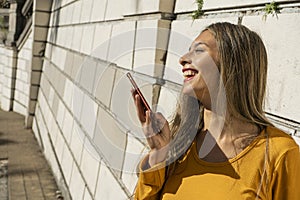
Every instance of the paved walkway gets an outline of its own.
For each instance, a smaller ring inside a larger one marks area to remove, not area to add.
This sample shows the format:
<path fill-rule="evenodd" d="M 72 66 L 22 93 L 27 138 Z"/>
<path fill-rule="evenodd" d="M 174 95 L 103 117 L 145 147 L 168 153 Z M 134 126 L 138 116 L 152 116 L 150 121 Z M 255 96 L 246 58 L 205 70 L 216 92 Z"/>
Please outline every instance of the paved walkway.
<path fill-rule="evenodd" d="M 46 200 L 55 199 L 55 193 L 58 189 L 51 171 L 31 130 L 24 128 L 24 117 L 18 114 L 11 112 L 5 112 L 0 109 L 0 172 L 0 184 L 1 200 Z M 7 170 L 7 175 L 4 174 Z"/>

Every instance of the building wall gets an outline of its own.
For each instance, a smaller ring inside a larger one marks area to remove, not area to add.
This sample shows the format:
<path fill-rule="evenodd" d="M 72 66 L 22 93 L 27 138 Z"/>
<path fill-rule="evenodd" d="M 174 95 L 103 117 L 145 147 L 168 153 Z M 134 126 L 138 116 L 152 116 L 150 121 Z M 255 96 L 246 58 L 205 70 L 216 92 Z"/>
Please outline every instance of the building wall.
<path fill-rule="evenodd" d="M 299 44 L 297 37 L 300 33 L 299 16 L 299 4 L 281 0 L 281 13 L 274 17 L 270 15 L 263 21 L 263 9 L 266 2 L 262 0 L 242 1 L 205 1 L 203 9 L 207 14 L 193 21 L 191 14 L 197 7 L 193 0 L 154 0 L 150 5 L 148 1 L 127 0 L 123 1 L 109 0 L 65 0 L 42 3 L 35 1 L 34 12 L 39 14 L 33 22 L 33 55 L 39 56 L 35 53 L 35 44 L 42 44 L 38 36 L 48 30 L 44 54 L 39 57 L 42 61 L 42 69 L 38 72 L 39 88 L 35 104 L 32 128 L 51 166 L 66 199 L 128 199 L 133 193 L 137 179 L 136 166 L 140 159 L 148 152 L 135 112 L 130 92 L 130 84 L 126 77 L 128 70 L 133 74 L 149 102 L 170 119 L 176 105 L 182 77 L 178 60 L 187 50 L 191 42 L 203 28 L 213 22 L 226 21 L 237 24 L 241 23 L 258 32 L 265 42 L 269 56 L 268 89 L 266 109 L 274 123 L 289 133 L 299 135 L 300 114 L 298 114 L 300 97 Z M 0 77 L 5 77 L 1 83 L 1 108 L 6 108 L 11 88 L 9 84 L 12 58 L 11 50 L 1 47 Z M 22 61 L 27 58 L 22 49 L 19 53 L 14 106 L 14 110 L 19 112 L 17 106 L 20 99 L 22 77 L 17 75 L 22 71 Z M 49 26 L 43 22 L 48 20 L 50 14 Z M 29 96 L 34 92 L 30 89 Z M 31 76 L 36 71 L 31 70 Z M 30 37 L 26 43 L 30 44 Z"/>
<path fill-rule="evenodd" d="M 160 43 L 166 50 L 168 31 L 160 34 L 156 28 L 161 27 L 169 28 L 171 21 L 159 19 L 155 16 L 152 20 L 137 20 L 131 19 L 125 20 L 122 11 L 117 7 L 112 6 L 116 3 L 112 1 L 75 1 L 71 2 L 63 2 L 59 5 L 53 4 L 50 22 L 41 83 L 33 129 L 41 135 L 41 142 L 45 149 L 45 154 L 49 156 L 50 163 L 54 163 L 54 171 L 59 181 L 66 184 L 72 199 L 127 199 L 132 195 L 137 177 L 132 168 L 124 171 L 125 165 L 131 164 L 135 167 L 140 157 L 131 160 L 126 151 L 144 151 L 144 144 L 128 135 L 128 130 L 118 124 L 113 117 L 113 88 L 119 84 L 120 79 L 124 80 L 124 73 L 137 67 L 133 61 L 138 61 L 134 56 L 134 51 L 137 46 L 137 37 L 142 37 L 141 33 L 136 32 L 136 27 L 143 26 L 151 28 L 151 32 L 147 33 L 151 40 L 150 55 L 148 59 L 153 68 L 146 73 L 152 76 L 157 73 L 154 68 L 155 60 L 163 56 L 163 52 L 159 52 L 155 48 L 158 38 L 162 37 Z M 130 93 L 130 88 L 127 80 L 125 80 L 127 85 L 127 98 Z M 158 11 L 159 1 L 151 11 Z M 99 9 L 106 5 L 106 11 L 99 12 Z M 109 40 L 115 36 L 116 40 Z M 148 93 L 149 98 L 152 88 Z M 70 17 L 69 13 L 74 13 Z M 124 97 L 118 95 L 117 98 Z"/>
<path fill-rule="evenodd" d="M 16 73 L 16 84 L 14 93 L 14 97 L 13 110 L 18 113 L 23 114 L 21 115 L 27 116 L 28 104 L 30 96 L 29 91 L 30 93 L 30 85 L 31 69 L 32 47 L 33 43 L 32 36 L 32 31 L 30 31 L 25 42 L 20 48 L 18 52 L 18 57 Z"/>
<path fill-rule="evenodd" d="M 1 97 L 1 109 L 8 111 L 12 109 L 12 103 L 13 96 L 14 94 L 10 91 L 14 90 L 14 85 L 16 66 L 16 56 L 15 51 L 11 48 L 3 46 L 1 46 L 0 51 L 0 64 L 1 68 L 0 73 L 1 81 L 0 79 Z"/>
<path fill-rule="evenodd" d="M 298 102 L 300 98 L 298 85 L 300 81 L 299 76 L 299 50 L 297 47 L 300 43 L 296 38 L 300 30 L 298 23 L 300 15 L 298 8 L 299 3 L 290 3 L 287 1 L 281 1 L 280 8 L 280 14 L 274 15 L 269 15 L 264 19 L 264 13 L 261 9 L 267 1 L 254 0 L 250 1 L 226 1 L 221 4 L 216 1 L 204 1 L 203 9 L 208 11 L 205 19 L 199 19 L 194 21 L 187 16 L 189 12 L 197 8 L 192 0 L 186 1 L 180 0 L 176 2 L 175 13 L 177 13 L 177 20 L 172 22 L 172 31 L 182 33 L 188 37 L 195 38 L 199 31 L 212 22 L 223 21 L 229 21 L 233 23 L 240 23 L 257 32 L 262 38 L 267 49 L 269 66 L 268 74 L 267 91 L 265 106 L 266 111 L 277 126 L 292 134 L 299 134 L 299 127 L 290 121 L 300 122 L 299 106 Z M 167 56 L 167 68 L 176 66 L 176 61 L 175 57 Z M 171 47 L 178 49 L 183 45 L 177 45 L 177 37 L 172 38 L 172 33 L 170 40 Z M 184 50 L 179 52 L 182 54 Z M 179 72 L 179 68 L 175 69 Z M 177 82 L 183 81 L 179 79 Z"/>

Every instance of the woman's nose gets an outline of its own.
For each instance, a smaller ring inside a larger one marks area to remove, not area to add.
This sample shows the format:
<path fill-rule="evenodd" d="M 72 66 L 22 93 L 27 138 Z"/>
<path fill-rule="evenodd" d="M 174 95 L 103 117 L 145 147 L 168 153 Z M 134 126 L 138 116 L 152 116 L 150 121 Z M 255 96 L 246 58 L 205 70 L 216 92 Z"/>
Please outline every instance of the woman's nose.
<path fill-rule="evenodd" d="M 191 60 L 189 56 L 187 55 L 189 54 L 187 54 L 183 55 L 179 60 L 179 63 L 183 66 L 185 66 L 187 64 L 191 64 L 192 61 Z"/>

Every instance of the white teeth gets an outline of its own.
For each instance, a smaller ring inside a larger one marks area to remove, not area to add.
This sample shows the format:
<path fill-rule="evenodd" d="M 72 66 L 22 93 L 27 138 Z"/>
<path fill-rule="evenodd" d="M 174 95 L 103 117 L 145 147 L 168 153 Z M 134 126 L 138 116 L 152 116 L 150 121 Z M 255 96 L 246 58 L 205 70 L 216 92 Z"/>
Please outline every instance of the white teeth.
<path fill-rule="evenodd" d="M 189 70 L 187 70 L 183 72 L 183 76 L 186 76 L 184 77 L 189 76 L 193 76 L 197 74 L 195 71 Z"/>

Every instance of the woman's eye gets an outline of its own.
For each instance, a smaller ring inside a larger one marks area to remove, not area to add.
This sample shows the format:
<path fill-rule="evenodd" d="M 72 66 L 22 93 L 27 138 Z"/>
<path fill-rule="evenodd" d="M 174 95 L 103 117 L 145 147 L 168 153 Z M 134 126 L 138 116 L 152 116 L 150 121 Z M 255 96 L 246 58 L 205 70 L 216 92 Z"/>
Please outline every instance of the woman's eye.
<path fill-rule="evenodd" d="M 195 49 L 196 54 L 197 53 L 204 52 L 204 49 L 197 48 L 199 49 Z"/>
<path fill-rule="evenodd" d="M 203 52 L 205 50 L 203 49 L 195 49 L 195 52 Z"/>

